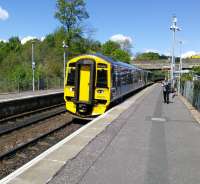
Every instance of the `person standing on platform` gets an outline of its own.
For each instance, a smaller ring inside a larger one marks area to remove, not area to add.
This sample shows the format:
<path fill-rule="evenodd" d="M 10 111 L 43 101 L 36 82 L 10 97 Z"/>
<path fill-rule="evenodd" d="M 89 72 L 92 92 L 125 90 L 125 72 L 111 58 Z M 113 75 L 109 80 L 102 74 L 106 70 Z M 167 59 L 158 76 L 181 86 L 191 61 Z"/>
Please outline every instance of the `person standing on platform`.
<path fill-rule="evenodd" d="M 166 80 L 162 83 L 163 93 L 164 103 L 165 103 L 169 104 L 169 100 L 170 86 L 169 82 Z"/>

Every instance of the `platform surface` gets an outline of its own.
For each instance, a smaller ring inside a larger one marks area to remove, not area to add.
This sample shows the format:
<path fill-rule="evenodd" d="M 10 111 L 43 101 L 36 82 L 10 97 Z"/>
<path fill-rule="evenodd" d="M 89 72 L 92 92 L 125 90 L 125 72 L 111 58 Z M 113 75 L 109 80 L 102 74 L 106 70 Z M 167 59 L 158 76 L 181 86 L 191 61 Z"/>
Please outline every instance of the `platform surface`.
<path fill-rule="evenodd" d="M 3 102 L 14 100 L 22 99 L 26 98 L 30 98 L 32 97 L 45 95 L 57 93 L 62 93 L 63 91 L 63 89 L 54 89 L 50 90 L 43 90 L 32 92 L 34 91 L 29 91 L 25 92 L 17 93 L 0 94 L 0 103 Z"/>
<path fill-rule="evenodd" d="M 56 175 L 51 180 L 48 184 L 125 184 L 200 184 L 200 126 L 191 116 L 189 111 L 178 97 L 174 98 L 172 103 L 168 104 L 163 104 L 161 86 L 157 85 L 152 91 L 132 104 L 130 108 L 124 112 L 116 119 L 101 133 L 94 139 L 74 158 L 68 161 Z"/>

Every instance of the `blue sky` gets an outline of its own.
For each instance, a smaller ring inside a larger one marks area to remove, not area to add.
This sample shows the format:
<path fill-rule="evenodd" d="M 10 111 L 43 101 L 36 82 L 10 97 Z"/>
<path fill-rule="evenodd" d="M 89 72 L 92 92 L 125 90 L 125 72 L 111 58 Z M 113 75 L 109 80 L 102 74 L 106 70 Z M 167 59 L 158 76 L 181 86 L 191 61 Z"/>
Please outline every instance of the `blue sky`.
<path fill-rule="evenodd" d="M 178 17 L 178 24 L 183 30 L 177 34 L 177 39 L 184 41 L 183 52 L 192 51 L 200 52 L 200 25 L 199 23 L 200 13 L 199 9 L 200 5 L 200 0 L 129 0 L 86 0 L 88 13 L 89 11 L 90 18 L 87 22 L 88 26 L 94 28 L 96 31 L 93 38 L 104 42 L 114 35 L 121 34 L 131 37 L 133 40 L 133 53 L 146 51 L 147 50 L 155 50 L 161 53 L 169 53 L 171 48 L 172 34 L 169 29 L 171 23 L 171 19 L 174 14 Z M 7 39 L 12 36 L 18 36 L 22 38 L 29 36 L 42 37 L 54 31 L 60 24 L 54 17 L 55 7 L 55 0 L 0 0 L 0 7 L 8 12 L 9 16 L 6 20 L 0 20 L 0 39 Z"/>

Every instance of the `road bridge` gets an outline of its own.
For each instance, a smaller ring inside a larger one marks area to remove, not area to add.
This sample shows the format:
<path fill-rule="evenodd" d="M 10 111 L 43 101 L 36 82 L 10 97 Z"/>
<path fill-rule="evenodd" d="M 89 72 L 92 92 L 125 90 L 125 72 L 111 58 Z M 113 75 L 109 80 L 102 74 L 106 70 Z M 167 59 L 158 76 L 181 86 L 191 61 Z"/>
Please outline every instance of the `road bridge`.
<path fill-rule="evenodd" d="M 135 60 L 131 62 L 133 63 L 131 64 L 133 64 L 139 67 L 140 68 L 148 70 L 164 70 L 162 69 L 168 70 L 166 69 L 170 70 L 170 61 L 168 60 L 160 60 L 144 61 L 139 61 Z M 183 59 L 183 69 L 186 70 L 191 70 L 193 67 L 200 66 L 200 59 L 194 59 L 190 60 L 186 59 Z M 179 63 L 177 63 L 176 62 L 175 66 L 178 70 L 179 66 Z"/>

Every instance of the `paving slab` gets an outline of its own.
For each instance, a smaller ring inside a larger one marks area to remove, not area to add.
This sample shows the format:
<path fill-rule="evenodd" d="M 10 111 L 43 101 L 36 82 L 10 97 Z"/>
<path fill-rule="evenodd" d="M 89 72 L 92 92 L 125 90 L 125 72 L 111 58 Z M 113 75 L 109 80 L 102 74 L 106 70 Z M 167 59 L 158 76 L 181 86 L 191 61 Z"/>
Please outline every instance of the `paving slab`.
<path fill-rule="evenodd" d="M 29 184 L 43 184 L 47 182 L 47 181 L 51 179 L 50 177 L 49 179 L 50 174 L 49 173 L 56 173 L 60 167 L 64 165 L 64 162 L 55 161 L 45 160 L 41 160 L 43 161 L 39 162 L 33 166 L 31 170 L 28 170 L 26 171 L 18 177 L 16 178 L 11 182 L 9 183 L 16 184 L 24 183 Z M 48 174 L 46 171 L 47 169 L 48 170 Z M 46 170 L 45 169 L 43 168 L 46 168 Z M 41 174 L 38 174 L 39 173 Z"/>

